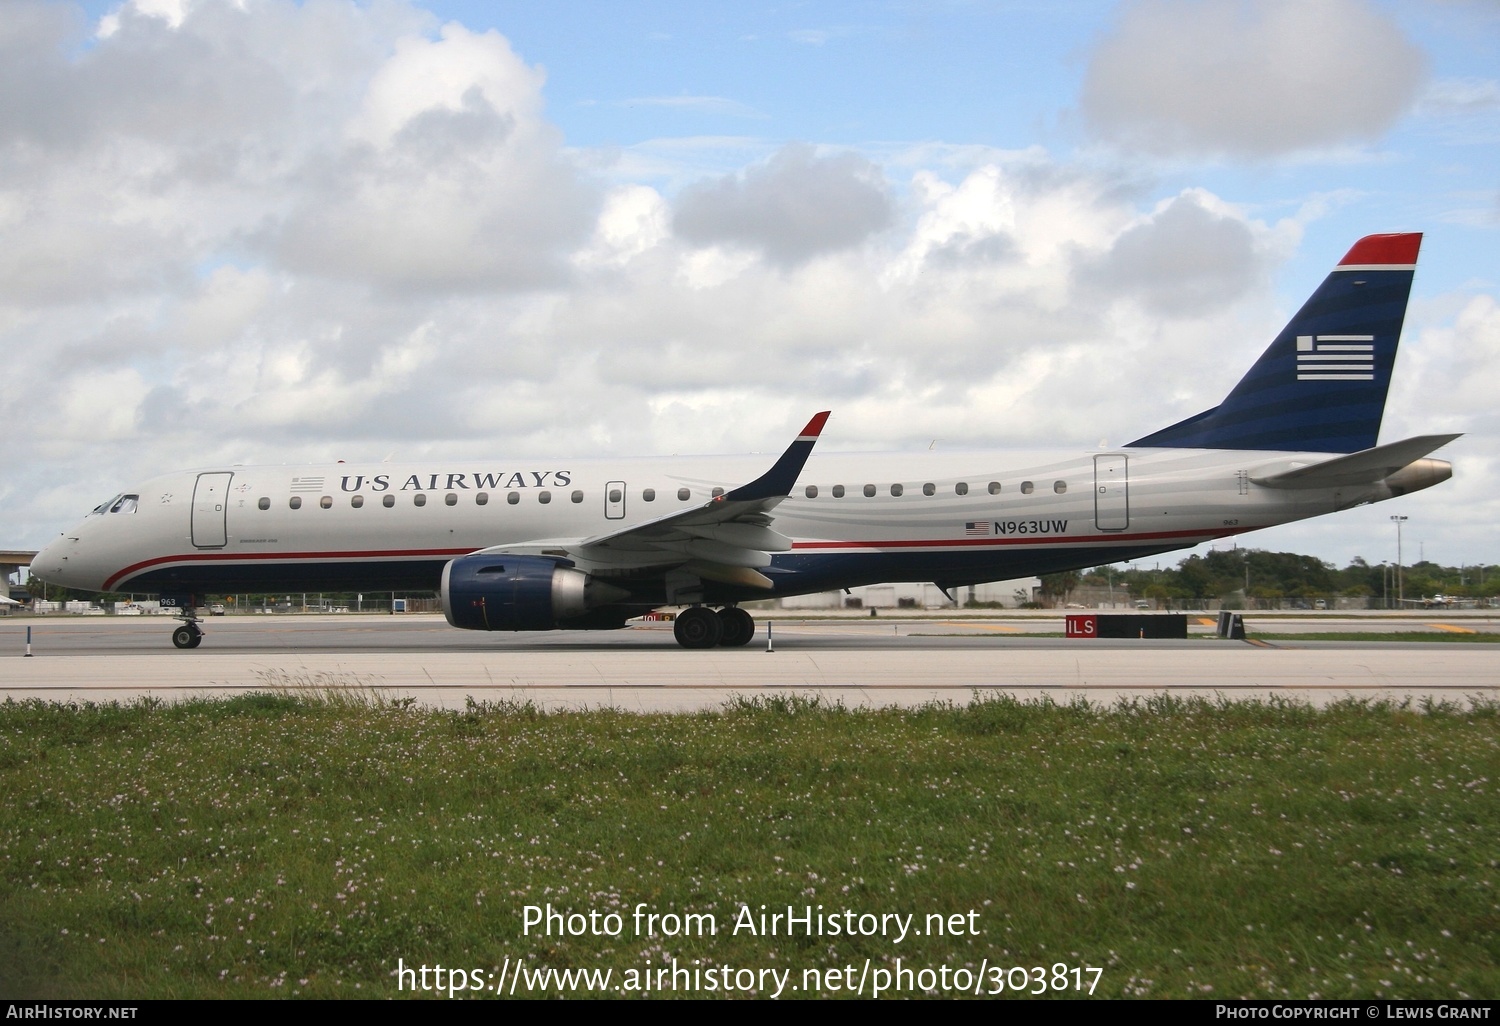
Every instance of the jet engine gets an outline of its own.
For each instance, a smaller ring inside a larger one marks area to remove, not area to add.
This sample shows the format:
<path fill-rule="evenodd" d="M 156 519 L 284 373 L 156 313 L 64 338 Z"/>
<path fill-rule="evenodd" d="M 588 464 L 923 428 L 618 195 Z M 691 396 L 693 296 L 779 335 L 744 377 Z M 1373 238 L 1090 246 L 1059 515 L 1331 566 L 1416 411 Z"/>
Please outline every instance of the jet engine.
<path fill-rule="evenodd" d="M 1452 477 L 1452 464 L 1447 461 L 1429 458 L 1416 460 L 1385 478 L 1383 483 L 1389 491 L 1390 497 L 1399 496 L 1430 487 L 1447 480 Z"/>
<path fill-rule="evenodd" d="M 445 617 L 452 626 L 465 629 L 496 631 L 548 630 L 584 620 L 591 610 L 626 596 L 623 590 L 596 582 L 566 559 L 522 555 L 477 553 L 451 560 L 443 570 L 440 593 Z"/>

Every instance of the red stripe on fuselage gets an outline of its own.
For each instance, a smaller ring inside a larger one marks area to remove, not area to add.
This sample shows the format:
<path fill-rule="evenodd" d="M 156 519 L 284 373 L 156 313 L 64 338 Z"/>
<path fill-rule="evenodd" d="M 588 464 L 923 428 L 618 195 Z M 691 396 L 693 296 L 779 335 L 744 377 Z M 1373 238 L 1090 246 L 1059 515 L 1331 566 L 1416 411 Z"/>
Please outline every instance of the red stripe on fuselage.
<path fill-rule="evenodd" d="M 994 547 L 1043 544 L 1064 545 L 1150 541 L 1172 539 L 1225 537 L 1262 528 L 1252 527 L 1240 527 L 1223 531 L 1209 529 L 1129 534 L 1103 534 L 1084 537 L 1052 534 L 1037 534 L 1018 537 L 991 537 L 980 539 L 950 539 L 793 542 L 793 549 L 797 551 L 812 549 L 899 549 L 949 547 Z"/>
<path fill-rule="evenodd" d="M 1000 538 L 793 542 L 793 551 L 927 549 L 945 547 L 970 549 L 1044 545 L 1078 545 L 1131 543 L 1175 539 L 1225 537 L 1259 528 L 1241 527 L 1226 531 L 1196 530 L 1126 534 L 1103 534 L 1084 537 L 1060 535 L 1034 535 Z M 103 590 L 113 591 L 115 585 L 145 569 L 171 563 L 287 561 L 409 559 L 440 557 L 451 558 L 480 550 L 470 548 L 453 549 L 369 550 L 332 552 L 248 553 L 204 552 L 157 557 L 130 565 L 106 579 Z"/>

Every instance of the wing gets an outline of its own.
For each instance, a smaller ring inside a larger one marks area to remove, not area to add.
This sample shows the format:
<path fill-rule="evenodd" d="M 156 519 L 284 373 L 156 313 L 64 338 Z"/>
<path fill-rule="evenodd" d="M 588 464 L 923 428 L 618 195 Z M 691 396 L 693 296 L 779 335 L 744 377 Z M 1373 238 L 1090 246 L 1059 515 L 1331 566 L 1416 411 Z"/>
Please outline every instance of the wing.
<path fill-rule="evenodd" d="M 771 580 L 759 571 L 772 563 L 772 553 L 791 550 L 791 539 L 773 529 L 773 510 L 789 495 L 830 414 L 826 410 L 814 416 L 768 471 L 749 483 L 733 488 L 705 503 L 607 533 L 583 539 L 498 546 L 485 552 L 526 553 L 569 558 L 581 569 L 594 573 L 659 571 L 665 574 L 677 571 L 688 578 L 766 589 L 773 587 Z"/>

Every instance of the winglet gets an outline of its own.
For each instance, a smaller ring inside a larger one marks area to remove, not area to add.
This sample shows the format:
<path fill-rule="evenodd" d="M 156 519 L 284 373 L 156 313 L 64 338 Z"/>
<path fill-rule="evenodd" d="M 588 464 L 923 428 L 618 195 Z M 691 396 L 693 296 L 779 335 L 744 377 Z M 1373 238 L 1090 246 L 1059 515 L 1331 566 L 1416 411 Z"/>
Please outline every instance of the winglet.
<path fill-rule="evenodd" d="M 832 411 L 822 411 L 811 419 L 770 470 L 755 480 L 732 490 L 720 497 L 720 501 L 753 501 L 788 496 Z"/>
<path fill-rule="evenodd" d="M 816 442 L 832 411 L 823 411 L 813 417 L 799 434 L 797 441 Z"/>

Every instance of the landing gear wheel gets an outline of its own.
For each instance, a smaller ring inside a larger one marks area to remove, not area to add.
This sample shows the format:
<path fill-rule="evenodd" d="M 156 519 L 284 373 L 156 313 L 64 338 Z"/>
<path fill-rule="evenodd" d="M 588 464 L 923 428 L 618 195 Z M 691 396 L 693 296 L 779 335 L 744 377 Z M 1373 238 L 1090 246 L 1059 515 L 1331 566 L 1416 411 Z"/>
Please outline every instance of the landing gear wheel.
<path fill-rule="evenodd" d="M 734 647 L 746 645 L 753 637 L 756 629 L 753 617 L 746 611 L 737 607 L 721 609 L 717 614 L 722 626 L 722 634 L 718 644 L 722 647 Z"/>
<path fill-rule="evenodd" d="M 173 644 L 180 649 L 196 648 L 201 642 L 202 634 L 196 627 L 190 624 L 185 624 L 173 630 L 172 637 Z"/>
<path fill-rule="evenodd" d="M 718 614 L 706 607 L 696 606 L 684 610 L 674 621 L 674 636 L 681 647 L 692 649 L 708 649 L 718 645 L 723 634 L 723 624 Z"/>

